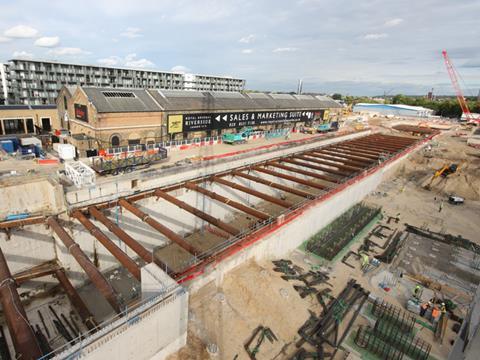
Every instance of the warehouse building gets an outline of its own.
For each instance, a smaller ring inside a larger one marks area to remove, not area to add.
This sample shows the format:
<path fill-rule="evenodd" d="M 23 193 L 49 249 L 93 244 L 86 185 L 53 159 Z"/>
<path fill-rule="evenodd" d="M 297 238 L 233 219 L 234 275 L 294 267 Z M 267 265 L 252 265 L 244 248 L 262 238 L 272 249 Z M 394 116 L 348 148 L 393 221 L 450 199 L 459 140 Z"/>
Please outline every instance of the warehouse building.
<path fill-rule="evenodd" d="M 59 120 L 57 109 L 55 105 L 5 105 L 0 107 L 0 135 L 17 135 L 49 133 L 62 128 L 61 124 Z"/>
<path fill-rule="evenodd" d="M 328 111 L 342 108 L 339 104 L 329 98 L 321 96 L 278 94 L 227 92 L 215 92 L 131 89 L 117 89 L 90 87 L 78 87 L 70 98 L 66 98 L 66 108 L 60 110 L 68 116 L 69 128 L 73 138 L 78 137 L 96 139 L 98 148 L 104 148 L 140 144 L 147 144 L 220 135 L 224 132 L 231 131 L 247 126 L 259 129 L 270 129 L 284 127 L 296 127 L 309 122 L 323 120 Z M 62 103 L 63 97 L 56 102 Z"/>
<path fill-rule="evenodd" d="M 354 112 L 362 113 L 377 114 L 386 116 L 390 115 L 397 116 L 428 117 L 434 115 L 434 110 L 418 106 L 414 106 L 399 104 L 383 104 L 361 103 L 357 103 L 353 108 Z"/>
<path fill-rule="evenodd" d="M 186 89 L 216 91 L 243 91 L 245 84 L 245 80 L 226 76 L 212 76 L 153 70 L 116 67 L 111 67 L 26 59 L 13 59 L 5 64 L 0 64 L 0 104 L 54 104 L 62 86 L 92 86 L 116 88 L 145 88 L 168 89 Z"/>

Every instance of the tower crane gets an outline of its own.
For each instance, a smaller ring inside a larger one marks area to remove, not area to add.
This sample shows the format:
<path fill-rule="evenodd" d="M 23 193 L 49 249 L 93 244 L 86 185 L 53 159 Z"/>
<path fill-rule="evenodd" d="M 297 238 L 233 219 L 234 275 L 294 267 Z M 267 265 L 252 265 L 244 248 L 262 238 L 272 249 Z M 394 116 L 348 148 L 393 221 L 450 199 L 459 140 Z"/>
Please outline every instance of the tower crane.
<path fill-rule="evenodd" d="M 475 124 L 480 125 L 480 117 L 475 117 L 470 111 L 467 103 L 459 84 L 458 79 L 457 73 L 448 55 L 446 50 L 443 50 L 442 53 L 445 63 L 448 72 L 453 86 L 456 94 L 457 99 L 468 123 L 472 123 Z"/>

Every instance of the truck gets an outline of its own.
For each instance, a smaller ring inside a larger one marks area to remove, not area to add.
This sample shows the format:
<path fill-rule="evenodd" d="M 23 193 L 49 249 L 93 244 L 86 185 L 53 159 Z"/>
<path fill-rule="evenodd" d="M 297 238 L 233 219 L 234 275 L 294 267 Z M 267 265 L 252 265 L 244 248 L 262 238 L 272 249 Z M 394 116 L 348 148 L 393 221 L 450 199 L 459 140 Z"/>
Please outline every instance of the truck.
<path fill-rule="evenodd" d="M 143 150 L 131 152 L 125 152 L 112 155 L 102 155 L 97 157 L 91 158 L 92 163 L 91 166 L 95 171 L 101 175 L 106 175 L 110 174 L 115 176 L 121 173 L 127 173 L 131 172 L 135 169 L 142 167 L 148 167 L 153 163 L 159 162 L 168 158 L 167 150 L 165 148 L 161 147 L 150 149 L 142 148 Z"/>
<path fill-rule="evenodd" d="M 236 144 L 241 144 L 246 143 L 248 138 L 253 130 L 252 128 L 248 127 L 241 129 L 239 132 L 235 133 L 226 133 L 222 135 L 222 141 L 223 143 L 235 145 Z"/>
<path fill-rule="evenodd" d="M 338 130 L 338 122 L 336 121 L 332 122 L 331 122 L 318 125 L 317 130 L 318 132 L 322 133 L 327 132 L 334 131 Z"/>

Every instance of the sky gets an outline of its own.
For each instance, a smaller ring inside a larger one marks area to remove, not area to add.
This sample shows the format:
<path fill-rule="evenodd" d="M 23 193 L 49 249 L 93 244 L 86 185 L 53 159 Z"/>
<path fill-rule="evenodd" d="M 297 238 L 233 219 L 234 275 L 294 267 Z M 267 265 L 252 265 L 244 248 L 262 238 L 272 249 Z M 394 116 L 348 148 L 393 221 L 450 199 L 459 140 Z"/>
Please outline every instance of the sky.
<path fill-rule="evenodd" d="M 353 95 L 406 94 L 421 95 L 433 88 L 435 94 L 454 94 L 440 51 L 446 49 L 458 72 L 466 95 L 477 95 L 480 88 L 480 0 L 337 0 L 333 1 L 313 0 L 135 0 L 30 1 L 22 0 L 0 0 L 0 62 L 22 57 L 101 65 L 121 66 L 239 77 L 246 79 L 246 89 L 266 91 L 296 91 L 299 78 L 303 80 L 303 92 L 339 93 Z"/>

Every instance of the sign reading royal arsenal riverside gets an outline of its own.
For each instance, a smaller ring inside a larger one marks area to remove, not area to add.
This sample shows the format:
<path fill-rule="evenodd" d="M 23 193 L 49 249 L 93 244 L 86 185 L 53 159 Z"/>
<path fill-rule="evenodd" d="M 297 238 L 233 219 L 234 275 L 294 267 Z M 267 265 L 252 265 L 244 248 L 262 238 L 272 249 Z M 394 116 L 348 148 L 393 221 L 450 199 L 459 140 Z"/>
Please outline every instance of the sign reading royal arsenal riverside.
<path fill-rule="evenodd" d="M 179 132 L 172 129 L 181 129 L 182 132 L 211 130 L 233 128 L 240 128 L 246 126 L 252 126 L 273 125 L 283 123 L 313 121 L 315 111 L 267 111 L 263 112 L 240 112 L 218 113 L 206 113 L 175 115 L 168 115 L 169 124 L 174 118 L 177 123 L 182 116 L 182 126 L 169 126 L 169 133 Z"/>

